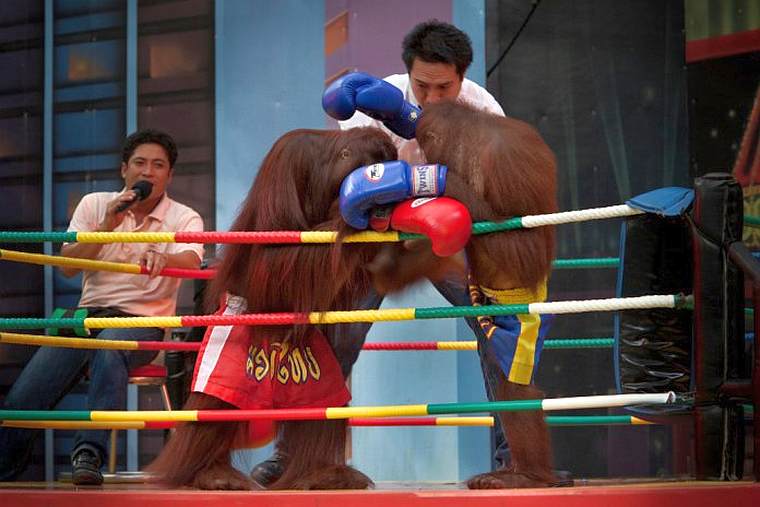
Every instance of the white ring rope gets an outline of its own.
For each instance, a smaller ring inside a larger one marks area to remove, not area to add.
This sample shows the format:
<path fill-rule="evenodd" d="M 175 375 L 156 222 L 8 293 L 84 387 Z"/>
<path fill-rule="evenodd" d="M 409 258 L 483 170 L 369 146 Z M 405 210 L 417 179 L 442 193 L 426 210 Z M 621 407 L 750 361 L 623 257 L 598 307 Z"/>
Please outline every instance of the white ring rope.
<path fill-rule="evenodd" d="M 542 410 L 549 411 L 575 409 L 621 407 L 633 405 L 652 404 L 670 404 L 676 402 L 676 394 L 671 391 L 666 393 L 634 394 L 601 395 L 547 399 L 542 400 Z"/>
<path fill-rule="evenodd" d="M 631 216 L 645 213 L 645 212 L 625 204 L 604 207 L 539 215 L 527 215 L 521 218 L 522 227 L 529 228 L 550 225 L 554 225 L 594 220 L 620 217 Z"/>
<path fill-rule="evenodd" d="M 675 295 L 651 295 L 635 297 L 566 301 L 532 303 L 528 305 L 529 313 L 534 314 L 542 314 L 546 313 L 559 314 L 579 313 L 601 311 L 601 312 L 636 309 L 661 308 L 672 308 L 676 307 L 677 300 L 683 298 Z"/>

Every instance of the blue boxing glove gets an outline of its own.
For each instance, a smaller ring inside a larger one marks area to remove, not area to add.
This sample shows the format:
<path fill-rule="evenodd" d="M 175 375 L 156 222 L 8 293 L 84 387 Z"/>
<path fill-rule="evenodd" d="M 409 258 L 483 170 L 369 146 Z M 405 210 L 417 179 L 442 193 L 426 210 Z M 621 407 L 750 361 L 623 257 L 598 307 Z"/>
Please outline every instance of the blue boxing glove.
<path fill-rule="evenodd" d="M 421 114 L 421 110 L 405 100 L 401 91 L 390 83 L 361 72 L 354 72 L 345 75 L 336 80 L 325 90 L 322 100 L 322 106 L 326 113 L 337 120 L 349 120 L 357 110 L 377 120 L 382 121 L 385 126 L 396 134 L 406 139 L 411 139 L 415 137 L 416 124 Z"/>
<path fill-rule="evenodd" d="M 366 229 L 369 223 L 370 210 L 379 205 L 398 202 L 414 197 L 430 197 L 442 195 L 445 190 L 447 167 L 442 165 L 434 164 L 411 166 L 404 161 L 390 161 L 361 167 L 356 169 L 343 180 L 340 191 L 339 204 L 342 217 L 351 226 L 357 229 Z"/>

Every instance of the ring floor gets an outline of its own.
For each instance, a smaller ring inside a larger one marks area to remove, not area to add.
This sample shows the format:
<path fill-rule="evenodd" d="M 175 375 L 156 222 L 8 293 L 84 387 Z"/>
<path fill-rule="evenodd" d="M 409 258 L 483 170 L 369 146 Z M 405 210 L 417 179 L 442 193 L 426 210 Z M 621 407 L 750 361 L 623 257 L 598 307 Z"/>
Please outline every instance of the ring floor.
<path fill-rule="evenodd" d="M 537 507 L 548 506 L 575 507 L 607 507 L 678 506 L 691 507 L 760 505 L 760 483 L 747 481 L 735 482 L 680 481 L 624 480 L 581 480 L 573 487 L 514 490 L 468 490 L 460 483 L 378 483 L 375 489 L 363 491 L 206 491 L 187 489 L 169 490 L 146 484 L 107 484 L 102 487 L 77 487 L 69 483 L 56 482 L 52 483 L 29 482 L 0 483 L 0 497 L 3 505 L 17 507 L 80 507 L 84 505 L 107 505 L 111 507 L 151 507 L 156 506 L 211 507 L 266 506 L 323 507 L 359 505 L 363 507 L 394 507 L 429 506 L 442 507 L 481 506 Z"/>

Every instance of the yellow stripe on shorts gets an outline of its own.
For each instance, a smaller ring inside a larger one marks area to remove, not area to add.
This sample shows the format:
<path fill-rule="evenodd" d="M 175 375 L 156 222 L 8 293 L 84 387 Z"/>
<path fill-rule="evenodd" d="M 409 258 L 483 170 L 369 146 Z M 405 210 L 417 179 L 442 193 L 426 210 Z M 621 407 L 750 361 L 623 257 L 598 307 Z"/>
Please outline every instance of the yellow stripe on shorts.
<path fill-rule="evenodd" d="M 536 346 L 538 338 L 541 319 L 540 315 L 517 315 L 521 328 L 508 378 L 511 382 L 524 385 L 530 384 L 534 368 L 534 362 Z"/>

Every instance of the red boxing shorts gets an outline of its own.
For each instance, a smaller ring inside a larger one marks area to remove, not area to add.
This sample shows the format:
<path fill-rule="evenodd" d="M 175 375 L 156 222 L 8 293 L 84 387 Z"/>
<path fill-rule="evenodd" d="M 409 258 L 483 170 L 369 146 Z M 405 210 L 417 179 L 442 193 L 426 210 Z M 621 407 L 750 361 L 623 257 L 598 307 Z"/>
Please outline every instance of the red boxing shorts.
<path fill-rule="evenodd" d="M 296 347 L 291 344 L 265 339 L 252 340 L 252 328 L 248 326 L 215 326 L 207 329 L 196 363 L 192 387 L 192 391 L 214 396 L 241 409 L 303 408 L 345 406 L 351 398 L 340 367 L 326 338 L 315 328 L 302 344 Z M 229 296 L 224 306 L 216 314 L 239 315 L 246 311 L 246 299 L 236 296 Z M 268 433 L 266 427 L 271 428 L 271 423 L 255 430 L 251 424 L 251 434 L 262 435 Z"/>

